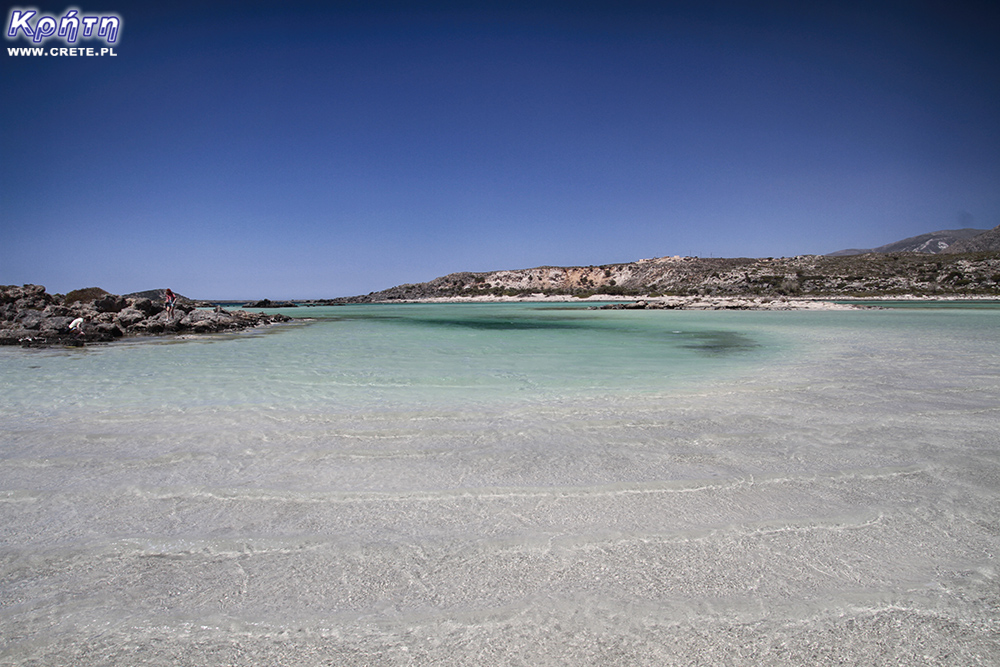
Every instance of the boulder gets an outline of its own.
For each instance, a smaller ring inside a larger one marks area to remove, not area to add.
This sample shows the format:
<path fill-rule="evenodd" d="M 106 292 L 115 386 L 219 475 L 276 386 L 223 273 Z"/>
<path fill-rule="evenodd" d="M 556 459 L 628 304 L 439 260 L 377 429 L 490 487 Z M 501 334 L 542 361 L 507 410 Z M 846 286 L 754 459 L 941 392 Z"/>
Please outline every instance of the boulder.
<path fill-rule="evenodd" d="M 27 284 L 22 286 L 8 285 L 4 286 L 0 286 L 0 303 L 13 303 L 23 300 L 35 300 L 39 299 L 44 300 L 51 301 L 51 297 L 46 293 L 43 286 Z"/>
<path fill-rule="evenodd" d="M 131 308 L 139 311 L 146 316 L 156 315 L 163 310 L 163 306 L 154 302 L 148 298 L 135 298 L 131 300 Z"/>
<path fill-rule="evenodd" d="M 115 324 L 113 323 L 99 323 L 94 325 L 94 329 L 103 339 L 104 337 L 111 338 L 120 338 L 124 335 L 124 331 Z"/>
<path fill-rule="evenodd" d="M 123 329 L 127 329 L 140 322 L 146 319 L 147 315 L 140 310 L 134 307 L 128 307 L 119 312 L 115 318 L 115 323 Z"/>
<path fill-rule="evenodd" d="M 69 325 L 75 318 L 67 316 L 52 316 L 44 319 L 39 328 L 42 333 L 55 334 L 60 334 L 69 333 Z"/>
<path fill-rule="evenodd" d="M 30 308 L 19 310 L 19 312 L 15 319 L 21 328 L 29 330 L 38 330 L 46 318 L 43 311 Z"/>
<path fill-rule="evenodd" d="M 67 306 L 52 304 L 45 307 L 43 313 L 47 316 L 69 316 L 73 314 L 73 310 Z"/>
<path fill-rule="evenodd" d="M 180 322 L 181 327 L 188 327 L 197 333 L 205 333 L 221 331 L 232 328 L 236 325 L 236 321 L 233 316 L 220 310 L 219 312 L 202 310 L 194 310 L 187 314 Z"/>
<path fill-rule="evenodd" d="M 136 323 L 128 328 L 128 333 L 140 335 L 154 335 L 162 333 L 166 330 L 165 322 L 150 318 Z"/>
<path fill-rule="evenodd" d="M 128 300 L 121 296 L 109 294 L 94 300 L 93 305 L 98 312 L 112 312 L 117 313 L 123 310 L 129 306 Z"/>
<path fill-rule="evenodd" d="M 11 304 L 18 310 L 31 309 L 42 310 L 50 304 L 55 302 L 54 298 L 46 293 L 43 286 L 29 284 L 21 286 L 0 286 L 0 304 Z"/>

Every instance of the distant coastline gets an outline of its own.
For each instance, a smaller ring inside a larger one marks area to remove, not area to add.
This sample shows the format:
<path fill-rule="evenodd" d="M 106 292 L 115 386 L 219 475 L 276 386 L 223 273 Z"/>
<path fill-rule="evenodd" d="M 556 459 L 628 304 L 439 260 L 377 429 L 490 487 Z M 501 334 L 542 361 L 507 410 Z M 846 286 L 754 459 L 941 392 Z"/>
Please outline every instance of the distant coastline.
<path fill-rule="evenodd" d="M 616 295 L 597 294 L 584 298 L 562 295 L 536 294 L 517 296 L 436 297 L 405 300 L 369 301 L 363 302 L 375 305 L 408 304 L 482 304 L 505 303 L 574 304 L 585 305 L 592 309 L 705 310 L 850 310 L 880 308 L 887 302 L 900 301 L 936 303 L 985 302 L 1000 302 L 1000 296 L 978 295 L 941 295 L 932 297 L 919 295 L 901 295 L 840 298 L 836 297 L 815 298 L 811 297 L 712 297 L 690 296 L 656 297 L 627 297 Z M 306 301 L 299 301 L 299 305 L 307 308 L 325 305 L 356 305 L 346 303 L 332 304 Z"/>
<path fill-rule="evenodd" d="M 430 299 L 464 301 L 494 299 L 536 300 L 541 298 L 662 300 L 677 298 L 768 300 L 891 298 L 1000 298 L 1000 251 L 934 254 L 912 252 L 835 256 L 806 255 L 786 258 L 732 258 L 662 257 L 617 264 L 566 267 L 544 266 L 527 269 L 453 273 L 422 283 L 401 285 L 365 295 L 312 301 L 316 306 L 361 303 L 417 302 Z"/>
<path fill-rule="evenodd" d="M 199 334 L 241 330 L 292 319 L 286 315 L 247 311 L 357 304 L 552 302 L 575 303 L 608 309 L 731 310 L 847 310 L 876 307 L 884 300 L 1000 300 L 1000 251 L 943 254 L 910 252 L 836 256 L 807 255 L 788 258 L 736 258 L 660 257 L 627 263 L 580 267 L 537 267 L 531 269 L 453 273 L 424 283 L 406 284 L 360 296 L 313 300 L 201 301 L 182 297 L 173 316 L 165 312 L 162 289 L 117 296 L 98 288 L 88 288 L 63 295 L 52 295 L 39 285 L 0 286 L 0 345 L 47 346 L 107 342 L 127 337 L 185 333 Z M 70 326 L 77 317 L 84 320 L 83 332 Z"/>

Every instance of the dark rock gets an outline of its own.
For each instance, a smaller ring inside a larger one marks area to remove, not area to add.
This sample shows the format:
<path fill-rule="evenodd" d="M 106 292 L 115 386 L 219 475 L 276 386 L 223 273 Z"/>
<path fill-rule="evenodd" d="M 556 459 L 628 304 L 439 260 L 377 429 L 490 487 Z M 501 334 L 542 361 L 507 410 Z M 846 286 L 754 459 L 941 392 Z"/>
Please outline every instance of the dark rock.
<path fill-rule="evenodd" d="M 196 333 L 208 333 L 221 331 L 232 327 L 236 320 L 229 315 L 212 311 L 198 310 L 194 310 L 186 315 L 180 322 L 180 326 L 190 328 Z"/>
<path fill-rule="evenodd" d="M 121 338 L 124 334 L 123 330 L 113 323 L 100 323 L 93 326 L 99 335 L 114 338 Z"/>
<path fill-rule="evenodd" d="M 154 301 L 148 298 L 140 297 L 131 300 L 131 308 L 139 311 L 147 317 L 157 314 L 163 310 L 162 306 L 153 302 Z"/>
<path fill-rule="evenodd" d="M 46 307 L 43 311 L 46 316 L 67 316 L 71 315 L 73 311 L 67 306 L 53 304 Z"/>
<path fill-rule="evenodd" d="M 20 311 L 14 320 L 19 324 L 21 328 L 29 330 L 38 330 L 46 318 L 43 311 L 28 308 Z"/>
<path fill-rule="evenodd" d="M 52 316 L 44 319 L 41 324 L 40 331 L 44 333 L 57 333 L 55 334 L 69 333 L 69 325 L 75 318 L 64 316 Z"/>
<path fill-rule="evenodd" d="M 93 302 L 95 309 L 99 312 L 110 312 L 117 313 L 123 310 L 129 306 L 128 300 L 121 296 L 113 295 L 108 295 L 97 299 Z"/>
<path fill-rule="evenodd" d="M 167 330 L 163 321 L 152 319 L 146 319 L 128 327 L 128 332 L 135 335 L 154 335 L 163 333 Z"/>
<path fill-rule="evenodd" d="M 0 345 L 23 345 L 33 347 L 52 345 L 79 345 L 96 342 L 108 342 L 126 336 L 151 335 L 182 332 L 205 333 L 239 330 L 274 322 L 284 322 L 292 319 L 285 316 L 237 311 L 232 313 L 219 308 L 212 310 L 198 310 L 192 301 L 178 303 L 173 317 L 168 317 L 163 306 L 146 297 L 127 298 L 97 292 L 93 301 L 70 301 L 59 303 L 38 286 L 0 286 Z M 69 325 L 77 316 L 85 319 L 83 334 L 69 330 Z M 95 293 L 96 287 L 77 292 Z"/>
<path fill-rule="evenodd" d="M 115 319 L 116 324 L 123 329 L 127 329 L 147 318 L 147 314 L 140 310 L 134 307 L 129 307 L 118 313 Z"/>
<path fill-rule="evenodd" d="M 292 308 L 297 307 L 297 304 L 286 301 L 275 302 L 268 299 L 264 299 L 259 301 L 245 304 L 242 308 Z"/>
<path fill-rule="evenodd" d="M 21 286 L 0 286 L 0 303 L 14 303 L 26 299 L 30 301 L 35 300 L 42 300 L 48 302 L 52 301 L 51 297 L 46 293 L 43 286 L 28 284 Z"/>
<path fill-rule="evenodd" d="M 28 309 L 43 310 L 49 305 L 55 302 L 54 298 L 46 293 L 44 287 L 30 284 L 21 286 L 0 286 L 0 304 L 12 305 L 17 311 Z"/>
<path fill-rule="evenodd" d="M 26 330 L 17 326 L 16 328 L 8 328 L 0 329 L 0 345 L 21 345 L 23 340 L 37 335 L 37 332 Z"/>

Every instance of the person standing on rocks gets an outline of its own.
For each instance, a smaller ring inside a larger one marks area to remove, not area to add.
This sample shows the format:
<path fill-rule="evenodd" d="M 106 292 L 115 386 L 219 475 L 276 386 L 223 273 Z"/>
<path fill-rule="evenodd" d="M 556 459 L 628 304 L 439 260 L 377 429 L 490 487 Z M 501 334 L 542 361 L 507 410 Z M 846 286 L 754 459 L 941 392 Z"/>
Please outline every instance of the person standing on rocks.
<path fill-rule="evenodd" d="M 172 319 L 174 315 L 174 311 L 177 298 L 170 288 L 167 288 L 165 292 L 165 302 L 167 315 L 168 319 Z"/>

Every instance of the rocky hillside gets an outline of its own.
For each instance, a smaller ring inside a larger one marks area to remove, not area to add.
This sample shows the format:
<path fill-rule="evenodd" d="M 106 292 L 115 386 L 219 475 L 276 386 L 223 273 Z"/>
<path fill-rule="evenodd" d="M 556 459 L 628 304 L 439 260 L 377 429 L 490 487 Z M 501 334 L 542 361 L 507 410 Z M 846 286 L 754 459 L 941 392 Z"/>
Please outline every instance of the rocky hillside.
<path fill-rule="evenodd" d="M 629 263 L 579 267 L 538 267 L 532 269 L 453 273 L 426 283 L 403 285 L 361 296 L 323 301 L 327 303 L 351 303 L 482 296 L 525 296 L 533 294 L 588 296 L 596 294 L 640 296 L 674 295 L 843 297 L 910 294 L 921 295 L 1000 295 L 1000 253 L 983 253 L 932 255 L 916 253 L 893 253 L 834 257 L 809 255 L 789 258 L 734 258 L 662 257 Z"/>
<path fill-rule="evenodd" d="M 93 342 L 105 342 L 128 336 L 151 335 L 169 333 L 209 333 L 243 329 L 273 322 L 288 321 L 288 317 L 241 311 L 230 312 L 219 308 L 213 310 L 199 310 L 189 299 L 180 299 L 173 316 L 168 316 L 162 300 L 156 301 L 146 297 L 128 297 L 110 294 L 100 288 L 88 288 L 71 292 L 64 296 L 48 294 L 44 287 L 36 285 L 0 286 L 0 345 L 45 346 L 56 344 L 77 345 Z M 79 317 L 84 319 L 82 333 L 70 330 L 71 321 Z"/>
<path fill-rule="evenodd" d="M 993 229 L 979 235 L 959 241 L 948 247 L 944 252 L 951 253 L 988 252 L 1000 252 L 1000 225 Z"/>
<path fill-rule="evenodd" d="M 986 232 L 987 230 L 968 228 L 954 230 L 942 230 L 905 239 L 871 249 L 850 249 L 838 251 L 830 254 L 829 256 L 846 256 L 873 253 L 885 254 L 903 252 L 915 252 L 933 254 L 947 252 L 950 248 L 963 241 L 974 238 Z"/>

